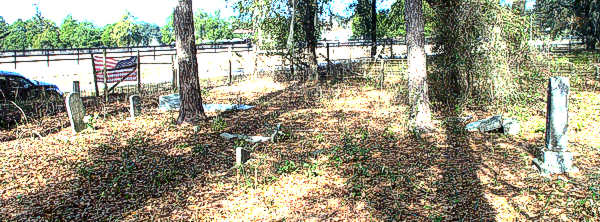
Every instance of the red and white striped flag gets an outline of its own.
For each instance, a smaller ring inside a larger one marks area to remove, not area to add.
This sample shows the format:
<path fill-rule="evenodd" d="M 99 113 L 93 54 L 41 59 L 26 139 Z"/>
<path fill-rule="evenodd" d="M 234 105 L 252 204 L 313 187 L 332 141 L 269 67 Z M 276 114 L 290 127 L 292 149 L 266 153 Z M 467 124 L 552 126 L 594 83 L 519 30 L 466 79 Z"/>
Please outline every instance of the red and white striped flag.
<path fill-rule="evenodd" d="M 129 76 L 123 80 L 126 81 L 138 81 L 138 75 L 137 64 L 138 60 L 136 55 L 131 57 L 119 60 L 116 58 L 106 57 L 107 83 L 114 83 L 120 81 L 124 77 L 128 75 Z M 103 72 L 104 68 L 104 58 L 101 56 L 94 56 L 94 67 L 96 74 L 96 80 L 99 82 L 104 82 L 104 76 Z"/>

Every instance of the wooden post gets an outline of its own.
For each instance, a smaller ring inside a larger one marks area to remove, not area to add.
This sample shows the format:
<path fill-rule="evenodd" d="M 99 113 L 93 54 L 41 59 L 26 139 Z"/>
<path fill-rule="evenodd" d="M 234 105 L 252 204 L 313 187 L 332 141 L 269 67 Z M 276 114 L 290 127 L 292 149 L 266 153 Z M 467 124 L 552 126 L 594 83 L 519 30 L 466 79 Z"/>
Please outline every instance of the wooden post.
<path fill-rule="evenodd" d="M 394 41 L 392 40 L 390 40 L 390 54 L 392 59 L 394 59 L 394 55 L 393 51 Z"/>
<path fill-rule="evenodd" d="M 140 52 L 141 51 L 137 50 L 137 68 L 136 66 L 137 72 L 137 77 L 138 85 L 137 83 L 138 92 L 141 96 L 142 94 L 141 76 L 141 63 Z"/>
<path fill-rule="evenodd" d="M 79 49 L 77 49 L 77 64 L 81 63 L 80 62 L 80 56 Z"/>
<path fill-rule="evenodd" d="M 229 85 L 232 85 L 232 59 L 233 55 L 232 52 L 232 46 L 229 46 L 228 50 L 229 54 L 229 62 L 228 60 L 229 64 Z"/>
<path fill-rule="evenodd" d="M 79 81 L 73 81 L 73 93 L 80 93 L 80 85 Z"/>
<path fill-rule="evenodd" d="M 15 50 L 13 55 L 14 57 L 14 66 L 16 70 L 17 67 L 17 53 Z"/>
<path fill-rule="evenodd" d="M 107 59 L 106 56 L 107 54 L 106 49 L 103 49 L 103 60 L 104 58 L 103 65 L 103 73 L 104 91 L 105 103 L 108 103 L 108 94 L 107 77 L 106 60 Z"/>
<path fill-rule="evenodd" d="M 47 59 L 46 57 L 47 61 L 47 65 L 49 68 L 49 61 L 50 63 L 49 56 L 49 51 L 46 50 L 45 52 L 46 54 Z"/>
<path fill-rule="evenodd" d="M 381 59 L 381 71 L 380 84 L 380 88 L 382 89 L 384 88 L 385 74 L 385 60 L 383 59 Z"/>
<path fill-rule="evenodd" d="M 95 97 L 97 97 L 99 96 L 99 92 L 97 80 L 95 67 L 95 63 L 93 54 L 90 54 L 92 63 L 92 68 L 93 80 L 95 88 Z"/>
<path fill-rule="evenodd" d="M 172 89 L 175 90 L 177 89 L 177 75 L 175 63 L 175 57 L 173 54 L 171 58 L 172 62 Z"/>
<path fill-rule="evenodd" d="M 331 71 L 330 62 L 330 43 L 326 43 L 327 57 L 327 76 L 329 76 Z"/>

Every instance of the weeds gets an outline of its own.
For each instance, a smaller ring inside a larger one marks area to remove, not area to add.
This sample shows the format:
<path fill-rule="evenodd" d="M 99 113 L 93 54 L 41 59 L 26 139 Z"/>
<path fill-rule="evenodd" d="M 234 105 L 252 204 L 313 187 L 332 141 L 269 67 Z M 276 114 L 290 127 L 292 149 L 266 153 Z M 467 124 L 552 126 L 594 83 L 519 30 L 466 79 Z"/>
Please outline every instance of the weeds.
<path fill-rule="evenodd" d="M 227 124 L 224 119 L 220 116 L 216 116 L 218 117 L 213 118 L 211 122 L 211 129 L 216 132 L 220 132 L 224 130 L 227 126 Z"/>

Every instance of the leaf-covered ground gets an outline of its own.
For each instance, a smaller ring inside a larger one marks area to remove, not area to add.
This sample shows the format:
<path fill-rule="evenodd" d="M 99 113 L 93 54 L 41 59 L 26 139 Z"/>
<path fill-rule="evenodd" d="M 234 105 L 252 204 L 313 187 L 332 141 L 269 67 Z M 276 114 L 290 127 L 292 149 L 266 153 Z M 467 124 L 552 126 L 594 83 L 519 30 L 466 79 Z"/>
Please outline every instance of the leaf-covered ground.
<path fill-rule="evenodd" d="M 514 137 L 492 134 L 468 134 L 462 130 L 464 124 L 452 120 L 457 114 L 439 111 L 435 115 L 437 130 L 416 140 L 407 129 L 407 106 L 403 90 L 379 90 L 361 80 L 342 83 L 277 83 L 268 78 L 246 81 L 233 86 L 212 89 L 205 96 L 206 103 L 243 103 L 257 106 L 251 110 L 208 114 L 210 119 L 196 126 L 173 124 L 178 113 L 160 113 L 156 111 L 157 99 L 144 99 L 144 115 L 133 121 L 126 120 L 126 104 L 116 104 L 108 110 L 99 110 L 89 129 L 77 135 L 71 134 L 65 114 L 46 121 L 59 125 L 58 129 L 39 136 L 26 126 L 2 134 L 19 136 L 7 137 L 0 147 L 0 220 L 19 221 L 43 220 L 92 221 L 117 220 L 133 221 L 168 220 L 255 221 L 259 220 L 314 221 L 328 220 L 361 221 L 415 220 L 419 221 L 482 220 L 512 221 L 516 220 L 593 221 L 600 217 L 600 153 L 600 92 L 576 92 L 571 96 L 570 119 L 570 146 L 576 154 L 575 163 L 582 171 L 578 174 L 547 178 L 541 177 L 532 165 L 532 159 L 543 142 L 544 120 L 543 98 L 532 106 L 511 109 L 510 115 L 523 121 L 521 134 Z M 283 132 L 274 143 L 253 145 L 240 141 L 226 141 L 218 135 L 222 132 L 268 136 L 279 122 Z M 234 167 L 234 149 L 241 145 L 252 151 L 252 159 L 243 167 Z M 496 113 L 467 111 L 460 115 L 470 114 L 481 119 Z"/>

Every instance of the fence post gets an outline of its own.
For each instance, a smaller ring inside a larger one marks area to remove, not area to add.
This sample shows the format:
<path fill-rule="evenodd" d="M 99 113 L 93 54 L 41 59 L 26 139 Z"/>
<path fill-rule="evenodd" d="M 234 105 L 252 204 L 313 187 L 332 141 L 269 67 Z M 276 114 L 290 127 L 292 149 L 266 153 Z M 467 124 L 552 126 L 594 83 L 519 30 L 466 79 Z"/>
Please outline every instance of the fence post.
<path fill-rule="evenodd" d="M 141 51 L 137 50 L 137 79 L 138 83 L 137 84 L 138 92 L 141 96 L 142 94 L 141 75 L 141 63 L 140 52 Z"/>
<path fill-rule="evenodd" d="M 381 72 L 380 85 L 380 89 L 383 89 L 384 88 L 385 74 L 385 60 L 383 59 L 381 59 Z"/>
<path fill-rule="evenodd" d="M 90 57 L 91 55 L 92 68 L 92 72 L 93 78 L 95 89 L 95 94 L 96 100 L 99 95 L 99 91 L 98 86 L 96 73 L 95 66 L 95 62 L 93 54 L 91 52 Z"/>
<path fill-rule="evenodd" d="M 392 40 L 390 40 L 390 55 L 393 60 L 394 58 L 393 48 L 394 46 L 394 41 Z"/>
<path fill-rule="evenodd" d="M 103 51 L 103 73 L 104 91 L 105 103 L 108 103 L 108 96 L 107 77 L 106 60 L 107 59 L 106 56 L 107 55 L 106 48 L 104 48 Z"/>
<path fill-rule="evenodd" d="M 232 46 L 229 46 L 228 50 L 229 56 L 229 62 L 228 60 L 229 66 L 229 85 L 232 85 L 232 57 L 233 57 Z"/>
<path fill-rule="evenodd" d="M 326 43 L 327 57 L 327 76 L 329 76 L 331 71 L 330 62 L 331 64 L 330 59 L 330 43 L 328 42 Z"/>
<path fill-rule="evenodd" d="M 177 74 L 175 66 L 175 56 L 173 55 L 171 56 L 172 64 L 172 89 L 175 90 L 177 89 Z"/>
<path fill-rule="evenodd" d="M 14 66 L 16 70 L 17 67 L 17 53 L 15 49 L 13 56 L 14 56 Z"/>
<path fill-rule="evenodd" d="M 79 81 L 73 81 L 73 93 L 80 93 L 80 85 Z"/>

